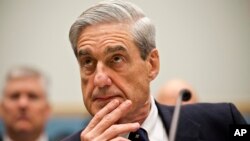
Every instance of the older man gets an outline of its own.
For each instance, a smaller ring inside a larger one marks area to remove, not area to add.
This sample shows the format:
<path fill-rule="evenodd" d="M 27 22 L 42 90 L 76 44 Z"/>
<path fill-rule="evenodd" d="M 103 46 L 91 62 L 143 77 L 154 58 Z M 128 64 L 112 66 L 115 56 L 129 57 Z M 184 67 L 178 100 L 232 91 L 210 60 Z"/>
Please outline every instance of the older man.
<path fill-rule="evenodd" d="M 145 16 L 142 10 L 136 6 L 123 0 L 112 0 L 102 2 L 89 8 L 81 14 L 72 26 L 70 30 L 70 40 L 80 68 L 82 92 L 84 103 L 87 109 L 93 117 L 87 127 L 67 138 L 63 141 L 103 141 L 110 140 L 114 141 L 137 140 L 166 141 L 168 140 L 169 125 L 172 117 L 173 107 L 164 106 L 157 103 L 150 94 L 150 82 L 155 79 L 159 71 L 159 56 L 155 44 L 155 29 L 149 18 Z M 186 141 L 204 140 L 223 141 L 227 140 L 228 125 L 235 123 L 245 123 L 244 119 L 232 104 L 198 104 L 200 105 L 186 106 L 181 115 L 179 129 L 177 133 L 177 140 Z"/>
<path fill-rule="evenodd" d="M 47 94 L 46 81 L 43 75 L 35 69 L 26 67 L 19 67 L 11 70 L 7 75 L 6 82 L 4 87 L 0 105 L 2 114 L 2 118 L 5 128 L 5 133 L 3 137 L 3 141 L 48 141 L 48 139 L 44 132 L 46 124 L 50 114 L 50 106 L 47 98 Z"/>

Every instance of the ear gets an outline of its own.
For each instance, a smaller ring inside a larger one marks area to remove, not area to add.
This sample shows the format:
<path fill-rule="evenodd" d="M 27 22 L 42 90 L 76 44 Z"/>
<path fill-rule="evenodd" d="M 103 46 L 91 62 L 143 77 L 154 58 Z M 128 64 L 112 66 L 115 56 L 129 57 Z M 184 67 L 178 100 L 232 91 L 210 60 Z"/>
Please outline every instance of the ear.
<path fill-rule="evenodd" d="M 149 67 L 148 66 L 149 70 L 149 77 L 151 81 L 155 79 L 159 72 L 160 65 L 159 60 L 159 56 L 158 51 L 155 47 L 150 53 L 147 58 L 148 65 Z"/>

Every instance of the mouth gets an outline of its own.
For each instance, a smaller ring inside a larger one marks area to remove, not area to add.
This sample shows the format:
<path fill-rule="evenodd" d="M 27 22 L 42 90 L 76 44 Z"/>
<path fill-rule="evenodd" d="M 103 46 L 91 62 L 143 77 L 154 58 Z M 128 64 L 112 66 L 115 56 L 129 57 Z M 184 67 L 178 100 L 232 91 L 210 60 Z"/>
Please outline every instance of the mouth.
<path fill-rule="evenodd" d="M 93 100 L 98 101 L 110 101 L 116 98 L 122 98 L 119 96 L 99 96 L 101 97 L 97 97 Z"/>
<path fill-rule="evenodd" d="M 18 118 L 19 121 L 25 121 L 29 120 L 29 117 L 27 115 L 23 114 L 24 115 L 20 115 Z"/>
<path fill-rule="evenodd" d="M 124 101 L 122 97 L 120 96 L 106 96 L 104 97 L 96 97 L 93 102 L 95 103 L 95 105 L 99 108 L 97 109 L 102 109 L 104 107 L 113 100 L 116 99 L 120 101 L 120 104 L 123 100 Z"/>

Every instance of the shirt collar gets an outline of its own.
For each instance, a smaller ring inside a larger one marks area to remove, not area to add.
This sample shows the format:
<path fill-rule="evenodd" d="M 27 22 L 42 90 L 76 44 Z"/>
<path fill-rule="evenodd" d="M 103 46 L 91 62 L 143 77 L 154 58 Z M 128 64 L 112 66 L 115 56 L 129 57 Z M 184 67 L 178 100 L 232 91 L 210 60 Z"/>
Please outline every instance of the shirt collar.
<path fill-rule="evenodd" d="M 152 95 L 150 95 L 151 104 L 150 111 L 147 117 L 143 123 L 142 122 L 141 128 L 145 129 L 147 132 L 150 140 L 157 141 L 168 141 L 167 135 L 165 131 L 165 128 L 159 115 L 158 114 L 158 109 L 155 103 L 155 101 Z M 124 134 L 126 135 L 121 135 L 124 137 L 128 138 L 129 134 Z"/>
<path fill-rule="evenodd" d="M 147 131 L 149 139 L 155 141 L 168 141 L 168 139 L 167 135 L 165 131 L 165 128 L 161 119 L 158 113 L 158 109 L 155 103 L 155 101 L 152 95 L 151 96 L 151 108 L 148 116 L 141 126 L 141 127 Z"/>
<path fill-rule="evenodd" d="M 141 127 L 147 131 L 148 132 L 152 131 L 154 128 L 155 122 L 156 124 L 158 114 L 158 110 L 155 103 L 153 96 L 150 96 L 151 104 L 151 108 L 149 114 L 146 119 L 141 126 Z"/>

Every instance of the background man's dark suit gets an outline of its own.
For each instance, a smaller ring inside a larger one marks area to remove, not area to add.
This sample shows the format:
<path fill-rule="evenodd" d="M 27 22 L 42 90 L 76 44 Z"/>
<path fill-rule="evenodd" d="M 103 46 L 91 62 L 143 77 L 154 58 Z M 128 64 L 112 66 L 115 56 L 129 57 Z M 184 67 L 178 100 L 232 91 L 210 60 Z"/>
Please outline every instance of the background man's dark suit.
<path fill-rule="evenodd" d="M 228 139 L 229 131 L 229 124 L 246 124 L 246 122 L 242 116 L 233 104 L 228 104 L 222 103 L 224 104 L 203 104 L 187 105 L 182 107 L 180 115 L 179 124 L 176 137 L 176 141 L 226 141 L 230 139 Z M 167 134 L 169 135 L 169 129 L 172 118 L 173 110 L 174 112 L 174 107 L 167 106 L 156 103 L 158 108 L 159 114 L 162 119 L 164 125 L 166 129 Z M 81 131 L 80 131 L 64 139 L 63 141 L 80 141 L 80 137 Z"/>

